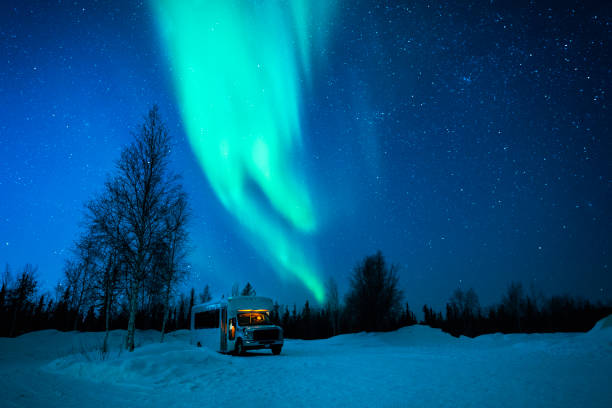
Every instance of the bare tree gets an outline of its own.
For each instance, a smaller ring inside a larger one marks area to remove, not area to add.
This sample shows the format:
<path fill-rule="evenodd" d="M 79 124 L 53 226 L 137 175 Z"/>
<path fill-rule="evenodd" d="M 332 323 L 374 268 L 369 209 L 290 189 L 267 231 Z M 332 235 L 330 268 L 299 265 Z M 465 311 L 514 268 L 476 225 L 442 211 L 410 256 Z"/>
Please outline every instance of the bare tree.
<path fill-rule="evenodd" d="M 169 304 L 173 289 L 176 285 L 185 275 L 185 268 L 183 268 L 184 259 L 187 253 L 187 244 L 189 237 L 187 229 L 187 224 L 189 217 L 189 212 L 187 199 L 185 193 L 179 189 L 176 193 L 171 202 L 164 221 L 164 233 L 163 238 L 160 243 L 161 274 L 163 285 L 163 301 L 164 311 L 161 334 L 161 343 L 164 339 L 165 329 L 169 313 Z"/>
<path fill-rule="evenodd" d="M 73 330 L 77 330 L 80 316 L 84 307 L 89 305 L 93 300 L 95 284 L 94 277 L 97 271 L 97 259 L 99 252 L 99 245 L 87 230 L 75 245 L 73 252 L 75 256 L 75 260 L 67 260 L 64 268 L 64 272 L 67 286 L 70 294 L 70 307 L 74 311 L 75 315 L 73 326 Z"/>
<path fill-rule="evenodd" d="M 157 107 L 152 107 L 131 144 L 123 150 L 116 164 L 117 173 L 108 180 L 102 193 L 86 205 L 86 229 L 75 250 L 76 260 L 67 261 L 66 280 L 71 305 L 78 317 L 86 304 L 93 310 L 96 306 L 104 312 L 106 330 L 103 351 L 107 350 L 111 315 L 114 307 L 120 302 L 129 315 L 125 347 L 133 352 L 137 310 L 145 311 L 145 317 L 151 321 L 156 310 L 163 306 L 162 341 L 168 316 L 169 303 L 174 287 L 186 272 L 182 265 L 187 249 L 186 244 L 188 237 L 186 226 L 188 215 L 187 197 L 178 181 L 179 177 L 169 170 L 171 146 L 169 135 L 159 116 Z"/>
<path fill-rule="evenodd" d="M 5 267 L 5 271 L 2 276 L 1 280 L 0 297 L 0 321 L 4 322 L 8 322 L 8 316 L 6 315 L 7 307 L 7 297 L 10 286 L 11 278 L 10 268 L 7 262 Z M 4 334 L 5 327 L 1 327 L 5 325 L 0 325 L 0 335 Z"/>
<path fill-rule="evenodd" d="M 326 285 L 326 307 L 327 311 L 330 321 L 332 329 L 332 336 L 334 336 L 338 333 L 340 316 L 340 306 L 338 290 L 337 285 L 333 277 L 330 277 Z"/>
<path fill-rule="evenodd" d="M 112 198 L 110 185 L 114 182 L 110 181 L 106 183 L 104 192 L 86 204 L 86 221 L 89 235 L 99 244 L 99 266 L 95 275 L 95 284 L 98 299 L 101 303 L 101 307 L 105 322 L 105 335 L 103 345 L 103 352 L 108 352 L 108 341 L 110 330 L 110 321 L 113 307 L 120 288 L 121 274 L 125 264 L 122 260 L 122 242 L 119 238 L 124 221 L 125 214 L 118 209 Z"/>
<path fill-rule="evenodd" d="M 473 288 L 470 288 L 465 292 L 458 288 L 457 288 L 450 299 L 450 305 L 456 313 L 457 317 L 467 321 L 479 314 L 480 308 L 478 297 Z"/>
<path fill-rule="evenodd" d="M 6 264 L 5 265 L 5 270 L 2 276 L 2 286 L 7 287 L 7 288 L 11 285 L 12 279 L 12 277 L 10 267 L 8 263 Z"/>
<path fill-rule="evenodd" d="M 363 261 L 355 267 L 351 280 L 351 288 L 346 298 L 346 306 L 354 320 L 353 324 L 355 329 L 370 331 L 386 330 L 391 328 L 395 314 L 399 311 L 402 294 L 398 286 L 397 266 L 392 265 L 388 267 L 380 250 L 374 255 L 366 257 Z"/>
<path fill-rule="evenodd" d="M 113 247 L 108 247 L 105 256 L 104 266 L 100 270 L 101 273 L 98 276 L 98 287 L 101 288 L 103 304 L 103 311 L 105 322 L 105 335 L 103 343 L 103 351 L 105 354 L 108 350 L 108 340 L 110 332 L 110 317 L 111 319 L 113 305 L 117 294 L 118 284 L 118 278 L 120 274 L 120 270 L 122 265 L 119 259 L 119 253 L 115 251 Z"/>
<path fill-rule="evenodd" d="M 159 243 L 163 238 L 165 231 L 165 220 L 171 203 L 172 191 L 176 189 L 176 178 L 168 169 L 171 148 L 169 135 L 159 116 L 157 107 L 153 107 L 149 112 L 133 143 L 123 151 L 117 165 L 118 175 L 112 182 L 107 184 L 115 209 L 119 214 L 120 221 L 113 238 L 121 249 L 122 258 L 125 262 L 126 280 L 126 287 L 129 309 L 129 316 L 126 341 L 126 348 L 131 352 L 134 348 L 135 321 L 140 292 L 144 282 L 152 273 L 156 260 Z"/>
<path fill-rule="evenodd" d="M 519 282 L 512 282 L 509 286 L 506 293 L 502 299 L 502 304 L 505 311 L 516 324 L 516 327 L 519 332 L 521 331 L 521 320 L 525 306 L 525 298 L 522 284 Z"/>

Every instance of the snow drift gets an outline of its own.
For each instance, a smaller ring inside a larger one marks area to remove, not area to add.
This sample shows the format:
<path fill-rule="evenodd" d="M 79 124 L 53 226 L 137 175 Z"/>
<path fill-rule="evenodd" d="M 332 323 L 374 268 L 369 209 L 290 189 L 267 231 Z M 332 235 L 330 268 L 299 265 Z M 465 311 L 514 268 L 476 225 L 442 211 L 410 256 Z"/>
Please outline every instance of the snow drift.
<path fill-rule="evenodd" d="M 121 352 L 124 331 L 112 331 L 110 341 L 112 348 L 105 356 L 100 351 L 103 333 L 65 333 L 49 330 L 27 334 L 15 339 L 0 339 L 0 373 L 5 380 L 0 384 L 0 392 L 5 395 L 8 406 L 53 406 L 80 407 L 117 405 L 140 407 L 224 406 L 243 403 L 253 407 L 320 406 L 423 406 L 487 406 L 491 407 L 546 406 L 577 406 L 612 407 L 612 393 L 609 389 L 609 379 L 612 373 L 612 315 L 600 321 L 587 333 L 485 335 L 474 339 L 453 337 L 436 329 L 423 326 L 413 326 L 387 333 L 358 333 L 314 341 L 288 340 L 281 356 L 272 356 L 269 352 L 253 353 L 247 357 L 233 357 L 190 345 L 188 331 L 171 332 L 164 344 L 159 343 L 159 332 L 141 331 L 137 333 L 138 348 L 133 353 Z"/>

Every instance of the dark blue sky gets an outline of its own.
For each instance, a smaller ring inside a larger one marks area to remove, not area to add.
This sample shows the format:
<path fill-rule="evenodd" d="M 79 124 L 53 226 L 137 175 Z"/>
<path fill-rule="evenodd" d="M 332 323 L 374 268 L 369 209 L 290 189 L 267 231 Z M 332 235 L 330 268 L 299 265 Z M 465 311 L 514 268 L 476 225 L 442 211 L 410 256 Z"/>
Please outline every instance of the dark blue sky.
<path fill-rule="evenodd" d="M 322 276 L 334 276 L 344 292 L 351 269 L 365 255 L 381 249 L 389 261 L 400 266 L 400 281 L 407 300 L 417 309 L 425 302 L 440 308 L 456 286 L 475 288 L 484 306 L 498 300 L 509 281 L 518 280 L 549 293 L 568 293 L 603 301 L 611 300 L 612 154 L 610 104 L 612 8 L 604 2 L 555 1 L 411 2 L 341 1 L 330 23 L 327 47 L 318 51 L 325 63 L 315 67 L 311 87 L 305 85 L 302 103 L 303 154 L 302 160 L 320 220 L 319 230 L 310 243 Z M 187 142 L 171 77 L 171 64 L 157 34 L 153 14 L 147 2 L 73 2 L 3 1 L 0 8 L 0 261 L 17 270 L 27 261 L 39 266 L 39 278 L 49 290 L 61 278 L 63 262 L 80 230 L 83 203 L 98 192 L 135 127 L 152 104 L 157 103 L 176 142 L 174 167 L 182 173 L 195 215 L 193 222 L 192 284 L 199 290 L 208 282 L 215 293 L 228 293 L 233 282 L 251 282 L 260 294 L 278 298 L 283 303 L 302 303 L 310 294 L 296 281 L 282 281 L 243 237 L 237 224 L 214 196 Z"/>

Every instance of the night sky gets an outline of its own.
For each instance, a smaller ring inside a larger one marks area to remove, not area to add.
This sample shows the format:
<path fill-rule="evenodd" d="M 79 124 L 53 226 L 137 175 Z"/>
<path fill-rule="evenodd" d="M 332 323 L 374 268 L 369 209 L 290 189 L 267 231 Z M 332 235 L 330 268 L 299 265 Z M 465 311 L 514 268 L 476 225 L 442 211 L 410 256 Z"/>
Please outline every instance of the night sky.
<path fill-rule="evenodd" d="M 83 204 L 99 192 L 121 151 L 149 108 L 156 103 L 175 141 L 173 168 L 181 174 L 193 208 L 191 278 L 185 285 L 200 291 L 207 282 L 215 295 L 229 292 L 233 283 L 252 283 L 257 292 L 290 304 L 316 299 L 298 274 L 284 270 L 268 240 L 276 242 L 261 224 L 270 222 L 309 265 L 309 276 L 322 283 L 332 275 L 345 293 L 352 268 L 361 258 L 378 250 L 400 268 L 400 285 L 414 310 L 426 303 L 440 309 L 456 287 L 474 288 L 485 306 L 498 300 L 510 281 L 520 281 L 549 295 L 567 293 L 601 301 L 611 301 L 612 147 L 609 95 L 611 80 L 612 5 L 603 1 L 380 2 L 372 1 L 313 2 L 320 14 L 299 30 L 308 35 L 308 68 L 299 68 L 297 37 L 273 36 L 281 29 L 294 34 L 297 30 L 281 11 L 278 24 L 271 24 L 263 1 L 237 1 L 244 22 L 240 25 L 247 51 L 260 48 L 282 63 L 295 59 L 292 81 L 297 92 L 279 96 L 280 104 L 266 108 L 273 118 L 282 118 L 284 106 L 296 106 L 299 139 L 281 149 L 283 166 L 290 168 L 299 193 L 280 195 L 288 204 L 302 193 L 316 223 L 301 227 L 276 212 L 265 185 L 245 187 L 261 209 L 251 214 L 237 202 L 224 203 L 191 138 L 189 110 L 205 108 L 187 104 L 180 90 L 181 62 L 164 38 L 155 2 L 105 1 L 1 1 L 0 9 L 0 262 L 17 271 L 27 262 L 39 266 L 38 279 L 49 292 L 62 276 L 62 265 L 81 229 Z M 200 102 L 228 97 L 209 85 L 224 80 L 210 74 L 197 85 Z M 225 130 L 217 125 L 206 137 L 219 137 Z M 281 56 L 274 54 L 285 44 L 296 48 Z M 241 84 L 232 99 L 240 107 Z M 286 81 L 271 74 L 272 86 Z M 253 38 L 270 40 L 253 45 Z M 182 93 L 194 89 L 192 81 Z"/>

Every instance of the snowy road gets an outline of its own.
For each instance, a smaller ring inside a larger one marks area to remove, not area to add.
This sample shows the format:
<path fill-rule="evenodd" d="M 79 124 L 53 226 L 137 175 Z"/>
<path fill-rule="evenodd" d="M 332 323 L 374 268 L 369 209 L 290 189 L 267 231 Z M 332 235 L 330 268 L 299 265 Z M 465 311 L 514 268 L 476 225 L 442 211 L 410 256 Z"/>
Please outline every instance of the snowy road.
<path fill-rule="evenodd" d="M 565 406 L 612 407 L 612 327 L 597 327 L 590 332 L 577 334 L 489 335 L 473 339 L 456 339 L 437 330 L 421 326 L 413 326 L 389 333 L 343 335 L 327 340 L 310 341 L 288 340 L 281 356 L 273 356 L 267 352 L 244 357 L 223 355 L 189 346 L 187 331 L 172 333 L 165 344 L 156 343 L 159 333 L 151 331 L 138 333 L 137 339 L 142 345 L 133 353 L 120 353 L 115 349 L 105 361 L 96 350 L 103 336 L 99 333 L 65 333 L 46 331 L 27 334 L 16 339 L 0 338 L 0 392 L 4 399 L 2 407 L 198 407 L 246 404 L 250 407 L 448 407 L 556 407 Z M 118 346 L 123 336 L 123 331 L 112 332 L 111 344 Z"/>

